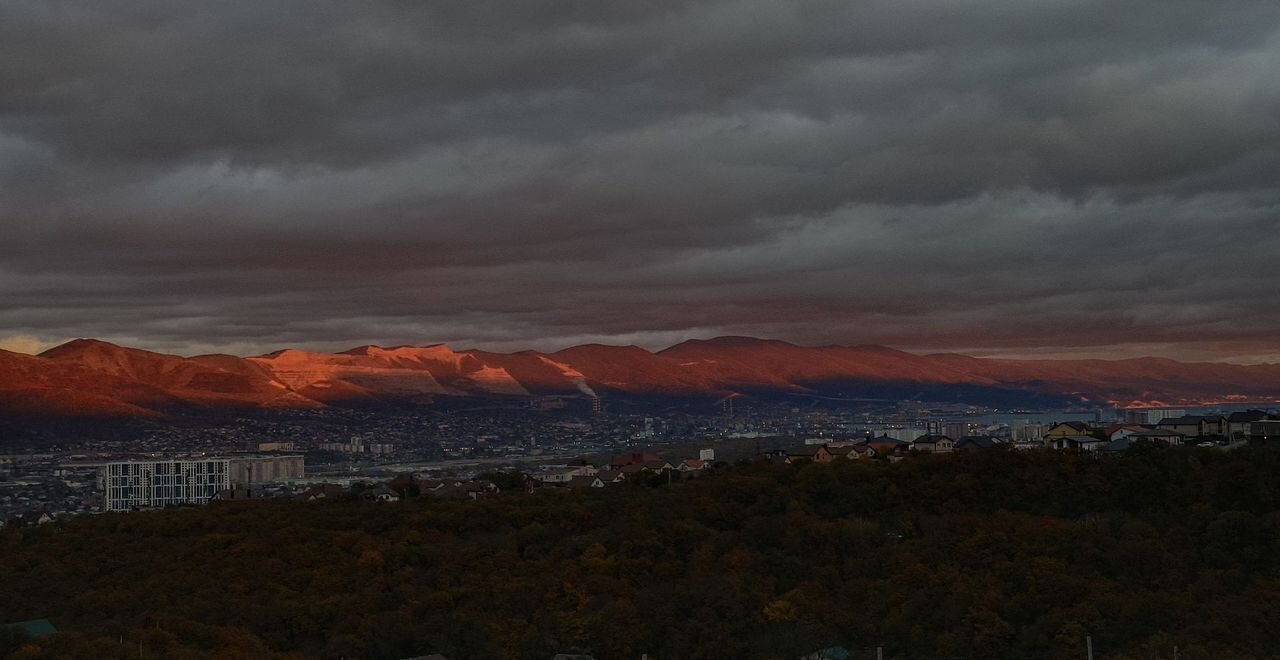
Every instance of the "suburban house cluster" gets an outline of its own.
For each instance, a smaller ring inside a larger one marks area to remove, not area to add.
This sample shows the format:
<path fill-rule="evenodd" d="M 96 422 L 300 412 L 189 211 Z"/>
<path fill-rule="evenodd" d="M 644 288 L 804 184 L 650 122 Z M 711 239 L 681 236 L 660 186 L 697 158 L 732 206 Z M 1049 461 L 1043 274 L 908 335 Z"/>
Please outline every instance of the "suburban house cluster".
<path fill-rule="evenodd" d="M 968 435 L 955 438 L 941 433 L 923 433 L 910 442 L 887 434 L 776 449 L 759 454 L 758 459 L 777 463 L 816 462 L 821 463 L 841 459 L 877 459 L 897 461 L 912 453 L 945 453 L 983 450 L 1003 445 L 1017 449 L 1048 449 L 1111 452 L 1124 451 L 1139 443 L 1168 446 L 1228 447 L 1243 443 L 1280 441 L 1280 418 L 1258 409 L 1221 415 L 1185 415 L 1163 418 L 1153 424 L 1115 423 L 1104 425 L 1077 421 L 1061 422 L 1048 427 L 1041 437 L 1013 440 L 1004 436 Z"/>
<path fill-rule="evenodd" d="M 715 461 L 714 449 L 702 449 L 698 458 L 689 458 L 673 462 L 650 452 L 634 452 L 613 457 L 606 465 L 598 466 L 585 459 L 576 459 L 563 466 L 556 466 L 536 473 L 531 477 L 536 487 L 599 488 L 621 483 L 638 477 L 675 472 L 687 476 L 694 476 L 711 467 Z"/>
<path fill-rule="evenodd" d="M 539 471 L 524 475 L 521 481 L 513 486 L 517 491 L 531 492 L 542 489 L 574 489 L 601 488 L 622 483 L 628 480 L 667 473 L 680 473 L 684 476 L 695 476 L 711 467 L 715 460 L 713 449 L 701 450 L 699 457 L 673 462 L 650 452 L 635 452 L 617 456 L 600 466 L 585 458 L 574 459 L 563 465 L 548 466 Z M 480 500 L 495 496 L 504 491 L 499 485 L 487 479 L 437 479 L 418 474 L 404 473 L 390 481 L 371 485 L 361 483 L 349 488 L 334 484 L 319 484 L 295 495 L 295 499 L 314 501 L 327 499 L 352 498 L 380 502 L 396 502 L 407 496 L 452 499 Z"/>
<path fill-rule="evenodd" d="M 887 435 L 871 437 L 861 437 L 824 443 L 775 449 L 759 455 L 758 460 L 782 464 L 791 464 L 799 462 L 812 462 L 823 463 L 841 459 L 855 460 L 866 459 L 883 459 L 893 462 L 901 459 L 913 451 L 931 453 L 947 453 L 955 451 L 971 451 L 993 447 L 1005 441 L 989 436 L 965 436 L 957 440 L 942 434 L 924 434 L 909 442 Z"/>
<path fill-rule="evenodd" d="M 1280 418 L 1261 410 L 1250 410 L 1216 415 L 1185 415 L 1164 418 L 1152 424 L 1115 423 L 1104 427 L 1078 422 L 1064 422 L 1050 427 L 1043 438 L 1043 446 L 1055 449 L 1071 449 L 1085 451 L 1123 451 L 1140 442 L 1169 446 L 1221 447 L 1250 442 L 1268 442 L 1280 439 Z"/>

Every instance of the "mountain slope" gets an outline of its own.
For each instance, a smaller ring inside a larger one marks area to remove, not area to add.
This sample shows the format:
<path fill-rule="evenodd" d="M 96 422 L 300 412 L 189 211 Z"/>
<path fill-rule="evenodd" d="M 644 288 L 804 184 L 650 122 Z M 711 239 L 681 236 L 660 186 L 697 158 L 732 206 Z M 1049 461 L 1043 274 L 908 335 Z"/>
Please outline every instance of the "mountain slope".
<path fill-rule="evenodd" d="M 1105 360 L 1029 360 L 983 359 L 960 355 L 945 354 L 927 356 L 937 363 L 944 364 L 969 375 L 1010 386 L 1046 389 L 1064 393 L 1080 393 L 1121 405 L 1153 405 L 1178 404 L 1203 400 L 1273 400 L 1280 391 L 1280 364 L 1242 365 L 1215 363 L 1185 363 L 1162 358 L 1141 358 L 1111 361 Z"/>
<path fill-rule="evenodd" d="M 705 373 L 682 369 L 678 362 L 635 346 L 612 346 L 590 344 L 569 348 L 550 354 L 547 358 L 569 366 L 584 377 L 588 385 L 594 389 L 634 393 L 652 393 L 683 394 L 710 393 L 723 389 L 723 382 L 708 378 Z"/>
<path fill-rule="evenodd" d="M 427 403 L 439 396 L 619 395 L 720 396 L 730 393 L 776 393 L 960 400 L 1054 397 L 1085 403 L 1109 402 L 1121 405 L 1183 405 L 1214 401 L 1280 399 L 1280 365 L 1242 365 L 1180 362 L 1155 358 L 1124 360 L 1025 360 L 985 359 L 953 354 L 918 355 L 879 346 L 804 347 L 782 341 L 737 337 L 687 341 L 655 353 L 636 346 L 581 345 L 550 353 L 527 351 L 507 354 L 473 350 L 456 351 L 443 344 L 386 348 L 368 345 L 333 354 L 287 349 L 249 359 L 224 354 L 182 357 L 123 347 L 96 340 L 76 339 L 34 357 L 0 350 L 0 412 L 11 415 L 98 416 L 144 416 L 190 407 L 313 408 L 406 401 Z"/>

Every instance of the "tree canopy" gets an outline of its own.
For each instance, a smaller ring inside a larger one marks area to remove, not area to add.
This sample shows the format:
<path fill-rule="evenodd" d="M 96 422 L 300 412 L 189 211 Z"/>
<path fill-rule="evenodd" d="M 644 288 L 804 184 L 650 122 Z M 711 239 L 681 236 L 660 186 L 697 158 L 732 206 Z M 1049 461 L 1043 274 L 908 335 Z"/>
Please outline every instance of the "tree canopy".
<path fill-rule="evenodd" d="M 603 659 L 648 657 L 661 659 L 794 658 L 828 645 L 860 650 L 883 645 L 887 658 L 1081 658 L 1086 634 L 1092 637 L 1097 657 L 1130 660 L 1170 658 L 1175 644 L 1186 660 L 1280 657 L 1280 638 L 1270 629 L 1272 613 L 1280 611 L 1280 452 L 1261 447 L 1232 451 L 1140 448 L 1116 457 L 998 450 L 912 458 L 894 465 L 849 461 L 801 465 L 741 464 L 716 469 L 702 478 L 636 487 L 508 494 L 479 502 L 439 500 L 222 503 L 195 509 L 88 516 L 50 526 L 0 530 L 0 622 L 48 617 L 62 633 L 0 647 L 16 658 L 408 657 L 440 652 L 450 658 L 546 658 L 573 648 Z"/>

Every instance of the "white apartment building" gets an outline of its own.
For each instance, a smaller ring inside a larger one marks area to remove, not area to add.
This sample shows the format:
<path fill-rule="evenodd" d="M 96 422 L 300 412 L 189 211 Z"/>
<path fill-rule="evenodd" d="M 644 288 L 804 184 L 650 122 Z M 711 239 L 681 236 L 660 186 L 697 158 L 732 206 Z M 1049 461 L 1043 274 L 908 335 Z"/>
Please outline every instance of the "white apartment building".
<path fill-rule="evenodd" d="M 137 508 L 153 508 L 184 504 L 206 504 L 214 494 L 229 487 L 229 459 L 166 459 L 162 460 L 134 460 L 108 463 L 99 468 L 99 479 L 103 491 L 105 511 L 125 511 Z"/>

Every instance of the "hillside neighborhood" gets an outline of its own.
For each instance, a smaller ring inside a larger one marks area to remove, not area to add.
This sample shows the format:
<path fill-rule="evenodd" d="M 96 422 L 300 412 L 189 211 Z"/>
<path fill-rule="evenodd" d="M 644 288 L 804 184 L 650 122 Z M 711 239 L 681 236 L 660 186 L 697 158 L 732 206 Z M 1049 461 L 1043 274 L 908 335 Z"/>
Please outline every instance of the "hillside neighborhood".
<path fill-rule="evenodd" d="M 744 460 L 784 464 L 845 460 L 895 463 L 913 455 L 998 450 L 1047 450 L 1111 454 L 1142 446 L 1185 447 L 1227 449 L 1250 443 L 1270 443 L 1280 439 L 1280 415 L 1257 409 L 1210 415 L 1188 415 L 1176 410 L 1127 412 L 1125 421 L 1065 421 L 1051 424 L 981 425 L 964 422 L 929 422 L 923 427 L 885 426 L 879 430 L 806 436 L 755 435 L 756 451 L 719 453 L 713 446 L 685 453 L 677 449 L 639 448 L 606 458 L 586 454 L 559 462 L 465 470 L 394 471 L 381 478 L 311 475 L 302 455 L 288 453 L 293 444 L 260 446 L 276 452 L 237 458 L 184 457 L 129 459 L 113 464 L 65 464 L 54 468 L 61 477 L 50 483 L 75 483 L 54 494 L 34 493 L 39 499 L 4 496 L 9 515 L 0 515 L 0 526 L 36 526 L 74 515 L 227 502 L 278 500 L 314 501 L 341 498 L 393 503 L 406 498 L 485 499 L 505 492 L 564 491 L 607 488 L 635 482 L 652 485 L 698 477 L 718 465 Z M 164 477 L 166 469 L 171 471 L 188 470 L 186 491 L 170 485 L 181 476 Z M 109 465 L 122 465 L 124 477 L 106 476 Z M 287 465 L 289 470 L 271 471 L 267 465 Z M 220 472 L 224 461 L 231 469 L 224 479 Z M 11 472 L 23 467 L 16 463 L 5 468 Z M 31 480 L 31 489 L 45 483 Z"/>

